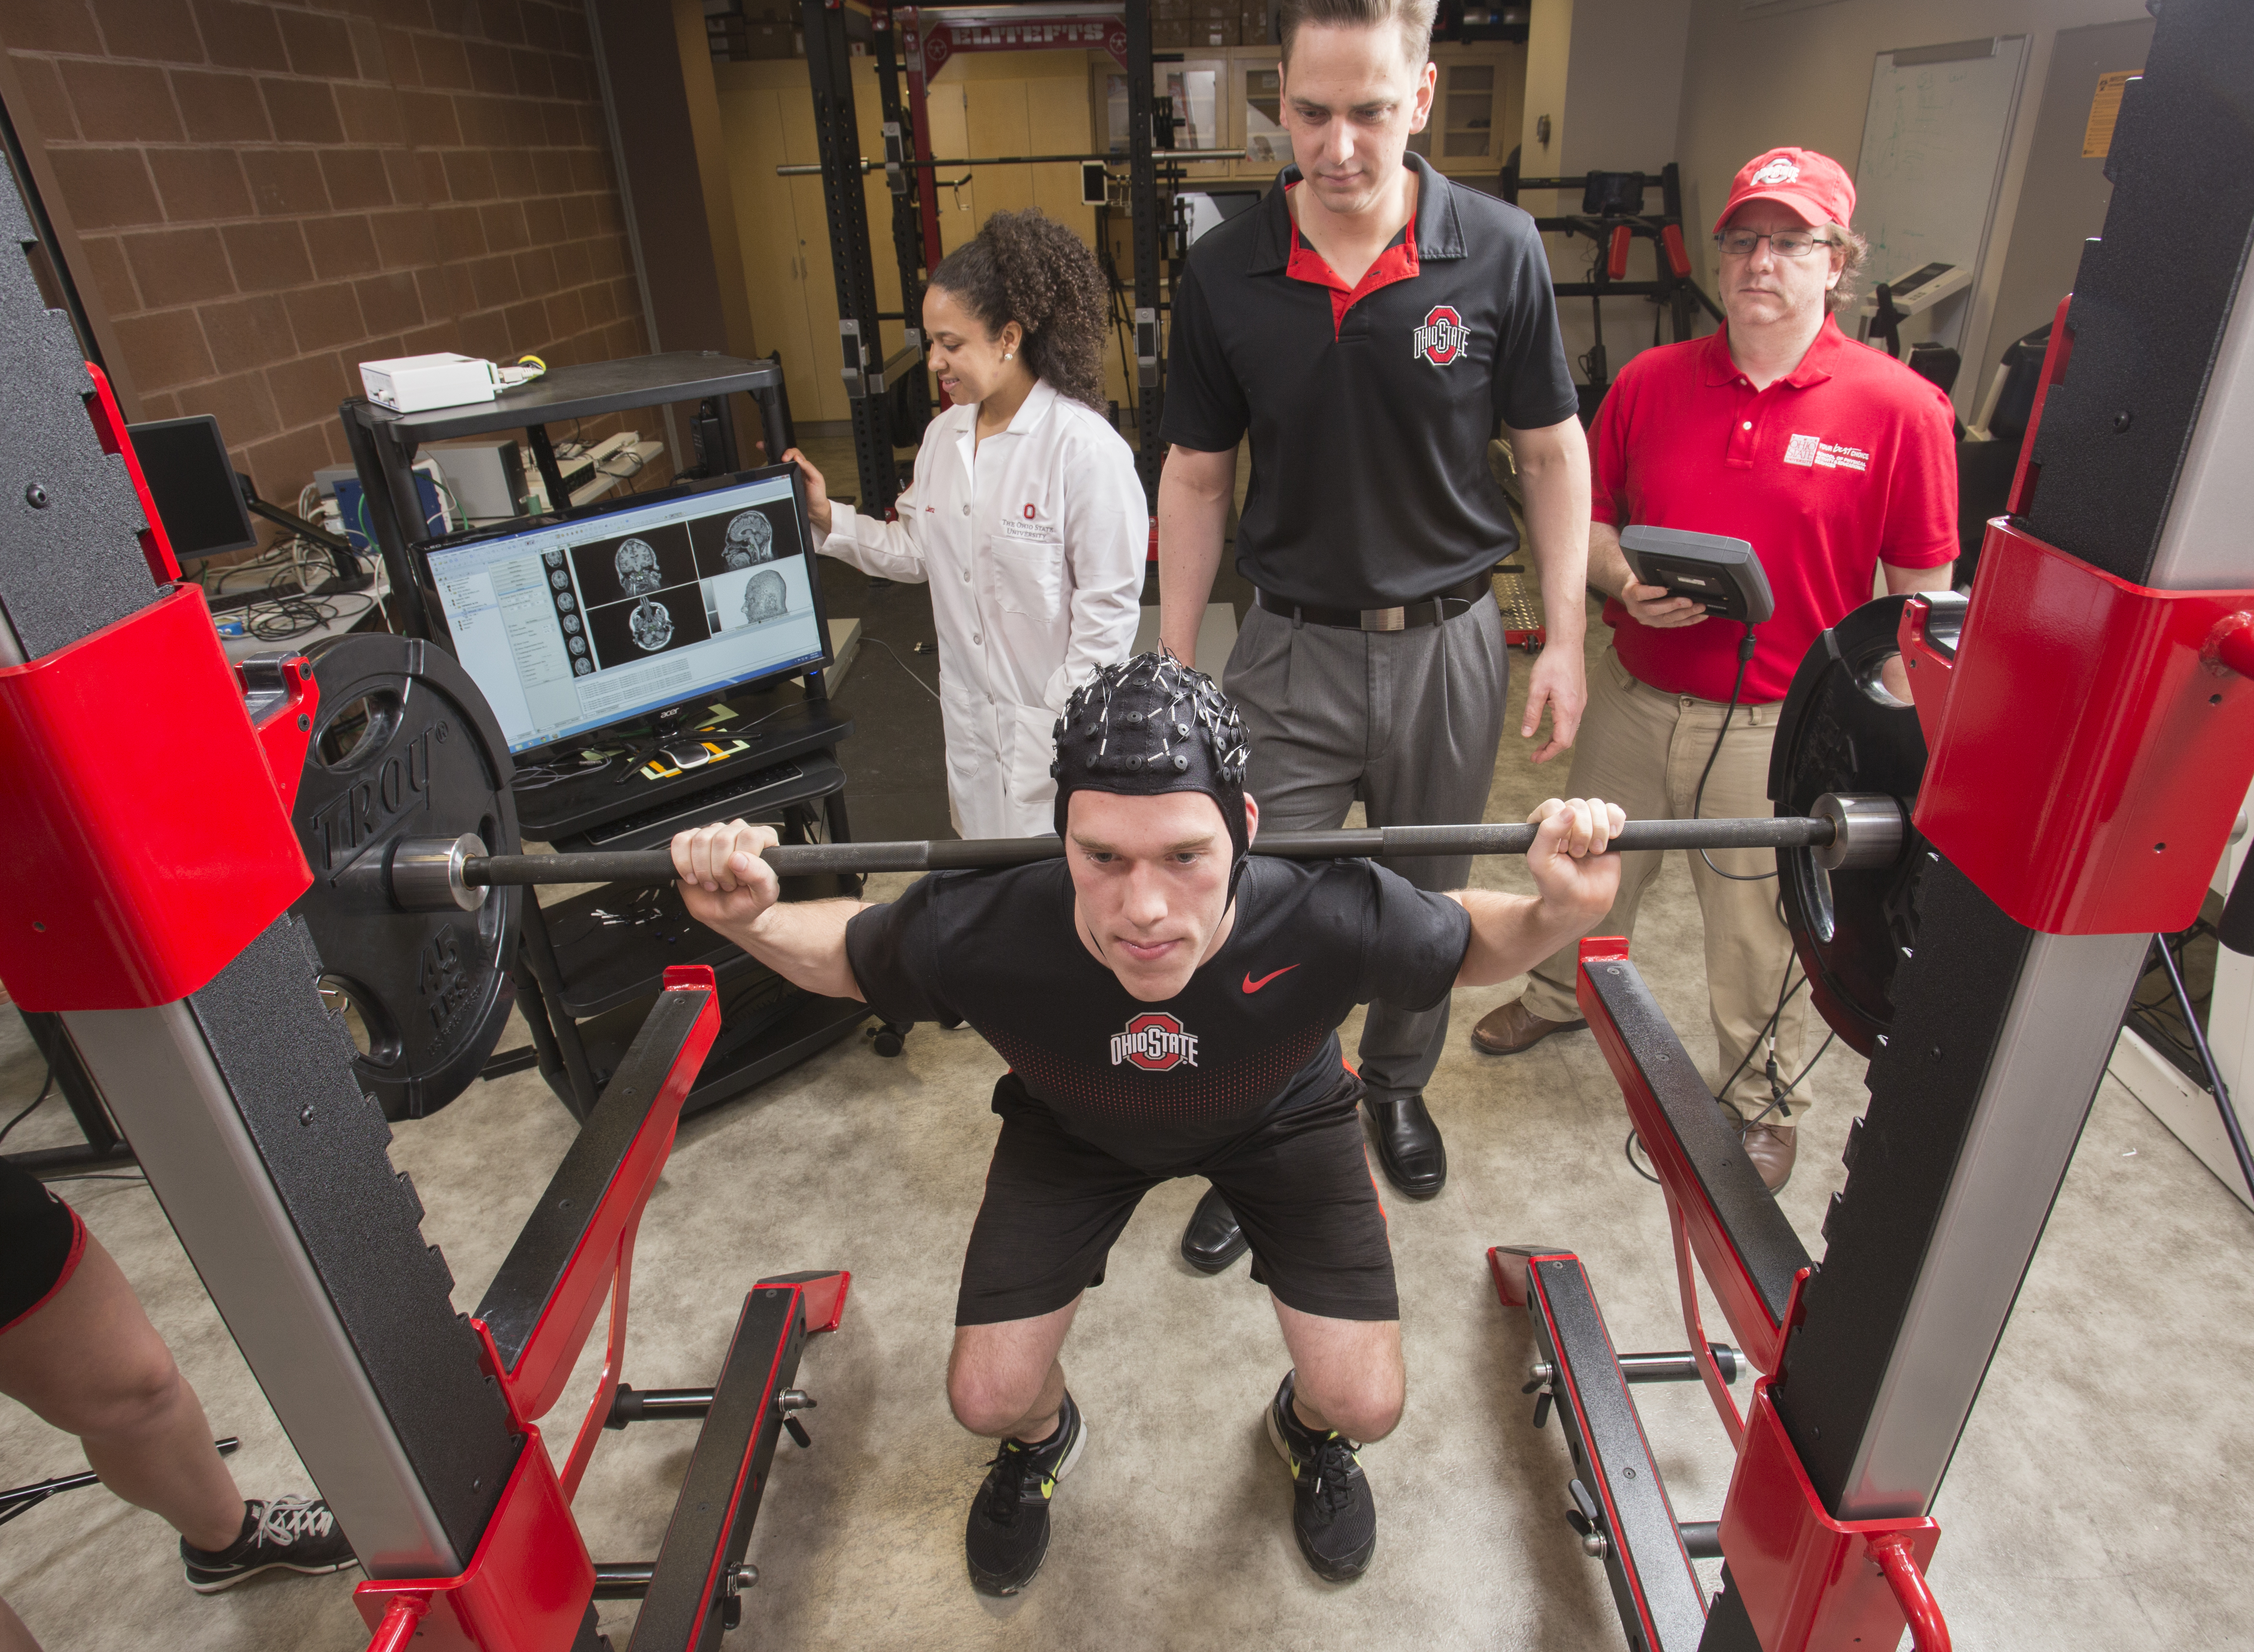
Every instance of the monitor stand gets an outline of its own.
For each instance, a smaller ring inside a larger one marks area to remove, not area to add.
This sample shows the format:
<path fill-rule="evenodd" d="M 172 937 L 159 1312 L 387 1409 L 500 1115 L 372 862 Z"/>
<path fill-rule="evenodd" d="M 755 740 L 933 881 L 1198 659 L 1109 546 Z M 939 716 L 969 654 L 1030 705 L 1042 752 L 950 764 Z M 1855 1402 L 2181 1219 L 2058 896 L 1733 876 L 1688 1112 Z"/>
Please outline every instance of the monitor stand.
<path fill-rule="evenodd" d="M 710 710 L 711 696 L 703 697 L 663 710 L 650 718 L 651 732 L 631 743 L 614 784 L 626 785 L 651 757 L 683 735 Z"/>
<path fill-rule="evenodd" d="M 277 524 L 290 528 L 295 534 L 317 544 L 328 552 L 334 571 L 332 578 L 305 594 L 318 595 L 363 591 L 371 587 L 374 581 L 347 540 L 334 536 L 291 512 L 272 505 L 256 496 L 238 474 L 238 480 L 243 482 L 247 506 L 251 512 Z"/>

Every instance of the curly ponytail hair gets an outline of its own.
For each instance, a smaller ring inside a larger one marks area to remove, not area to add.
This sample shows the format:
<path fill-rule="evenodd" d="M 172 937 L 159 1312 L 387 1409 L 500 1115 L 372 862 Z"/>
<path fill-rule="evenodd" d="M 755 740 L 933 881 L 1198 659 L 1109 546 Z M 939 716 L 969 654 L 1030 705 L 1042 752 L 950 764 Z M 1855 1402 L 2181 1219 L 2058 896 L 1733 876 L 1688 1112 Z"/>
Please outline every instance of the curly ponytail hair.
<path fill-rule="evenodd" d="M 1103 354 L 1110 318 L 1110 289 L 1091 250 L 1070 228 L 1034 208 L 991 214 L 972 240 L 946 256 L 932 272 L 928 283 L 954 295 L 992 335 L 1014 320 L 1026 334 L 1021 349 L 1029 369 L 1065 396 L 1101 411 L 1105 410 Z"/>

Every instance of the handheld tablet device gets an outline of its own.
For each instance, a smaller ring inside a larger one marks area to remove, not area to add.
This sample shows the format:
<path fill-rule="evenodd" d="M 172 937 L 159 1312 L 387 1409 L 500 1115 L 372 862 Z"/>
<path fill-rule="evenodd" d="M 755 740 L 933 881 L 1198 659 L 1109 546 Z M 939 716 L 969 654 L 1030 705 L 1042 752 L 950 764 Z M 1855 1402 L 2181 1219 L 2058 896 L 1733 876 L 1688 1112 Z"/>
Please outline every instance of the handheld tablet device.
<path fill-rule="evenodd" d="M 1774 598 L 1763 570 L 1748 541 L 1674 528 L 1637 525 L 1622 529 L 1620 542 L 1638 583 L 1702 602 L 1709 612 L 1753 626 L 1766 620 L 1774 613 Z"/>

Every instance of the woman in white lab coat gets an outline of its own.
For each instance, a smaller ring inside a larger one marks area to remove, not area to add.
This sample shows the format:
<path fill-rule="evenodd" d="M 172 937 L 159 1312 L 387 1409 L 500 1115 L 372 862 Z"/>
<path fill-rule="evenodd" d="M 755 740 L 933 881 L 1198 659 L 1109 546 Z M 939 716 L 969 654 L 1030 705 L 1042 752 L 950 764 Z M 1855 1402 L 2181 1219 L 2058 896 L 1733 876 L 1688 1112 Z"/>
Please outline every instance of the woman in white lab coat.
<path fill-rule="evenodd" d="M 932 369 L 953 404 L 929 424 L 892 522 L 829 500 L 822 474 L 795 448 L 788 454 L 806 475 L 816 550 L 882 578 L 930 584 L 937 634 L 950 803 L 956 829 L 968 838 L 1045 835 L 1054 830 L 1054 725 L 1070 692 L 1098 667 L 1128 658 L 1138 630 L 1150 522 L 1131 450 L 1103 412 L 1103 351 L 1109 331 L 1109 290 L 1091 251 L 1068 227 L 1030 210 L 997 214 L 932 272 L 921 311 Z"/>

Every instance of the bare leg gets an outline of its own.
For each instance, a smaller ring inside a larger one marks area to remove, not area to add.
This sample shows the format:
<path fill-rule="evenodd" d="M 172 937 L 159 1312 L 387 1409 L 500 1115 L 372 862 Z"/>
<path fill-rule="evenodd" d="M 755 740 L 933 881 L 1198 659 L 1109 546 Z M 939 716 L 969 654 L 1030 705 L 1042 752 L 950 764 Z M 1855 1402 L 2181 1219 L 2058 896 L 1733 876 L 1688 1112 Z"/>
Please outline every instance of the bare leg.
<path fill-rule="evenodd" d="M 1305 1313 L 1275 1299 L 1274 1307 L 1294 1363 L 1293 1409 L 1300 1423 L 1319 1432 L 1334 1430 L 1358 1444 L 1382 1438 L 1398 1424 L 1405 1396 L 1405 1377 L 1397 1320 L 1348 1321 Z"/>
<path fill-rule="evenodd" d="M 1065 1377 L 1057 1356 L 1082 1300 L 1076 1296 L 1073 1302 L 1044 1316 L 994 1324 L 957 1326 L 950 1356 L 948 1382 L 950 1405 L 958 1420 L 974 1434 L 1037 1443 L 1054 1432 L 1065 1390 Z"/>
<path fill-rule="evenodd" d="M 0 1389 L 59 1429 L 79 1436 L 90 1466 L 116 1495 L 161 1516 L 196 1548 L 222 1551 L 237 1542 L 245 1519 L 245 1502 L 217 1451 L 205 1411 L 112 1257 L 89 1236 L 80 1264 L 67 1283 L 40 1309 L 0 1337 Z M 0 1648 L 9 1647 L 4 1623 L 0 1625 Z"/>
<path fill-rule="evenodd" d="M 0 1652 L 41 1652 L 38 1643 L 4 1600 L 0 1600 Z"/>

